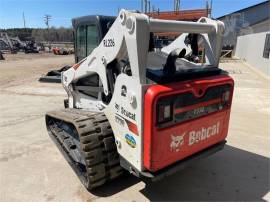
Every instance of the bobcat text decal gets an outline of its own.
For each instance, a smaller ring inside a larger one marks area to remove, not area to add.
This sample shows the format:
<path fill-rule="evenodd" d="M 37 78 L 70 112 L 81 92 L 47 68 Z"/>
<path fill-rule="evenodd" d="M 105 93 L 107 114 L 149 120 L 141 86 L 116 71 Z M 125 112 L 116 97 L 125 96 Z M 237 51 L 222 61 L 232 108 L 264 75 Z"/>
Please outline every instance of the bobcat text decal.
<path fill-rule="evenodd" d="M 183 146 L 185 142 L 185 140 L 184 138 L 186 134 L 188 134 L 188 146 L 189 146 L 193 145 L 202 141 L 218 134 L 219 134 L 220 130 L 220 122 L 219 122 L 214 125 L 207 128 L 203 127 L 199 130 L 193 130 L 187 133 L 185 131 L 182 135 L 177 136 L 172 134 L 171 136 L 171 140 L 170 147 L 171 151 L 176 151 L 176 152 L 180 151 L 181 146 Z"/>
<path fill-rule="evenodd" d="M 130 112 L 123 107 L 116 103 L 115 104 L 115 108 L 117 111 L 117 112 L 121 111 L 119 112 L 126 117 L 131 119 L 135 121 L 136 119 L 136 114 L 131 112 Z"/>
<path fill-rule="evenodd" d="M 194 130 L 189 132 L 189 145 L 192 145 L 197 143 L 203 140 L 210 138 L 210 137 L 218 134 L 219 132 L 219 128 L 220 124 L 218 121 L 218 123 L 214 125 L 207 128 L 203 127 L 202 126 L 201 130 L 196 131 Z"/>

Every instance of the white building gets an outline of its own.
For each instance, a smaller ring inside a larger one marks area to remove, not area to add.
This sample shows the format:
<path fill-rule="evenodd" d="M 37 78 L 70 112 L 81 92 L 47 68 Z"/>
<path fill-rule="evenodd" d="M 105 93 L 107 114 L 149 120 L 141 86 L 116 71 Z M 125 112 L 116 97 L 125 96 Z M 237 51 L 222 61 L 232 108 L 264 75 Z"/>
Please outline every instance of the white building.
<path fill-rule="evenodd" d="M 239 58 L 243 59 L 253 66 L 270 76 L 270 61 L 269 57 L 270 47 L 270 1 L 264 1 L 264 2 L 235 12 L 218 18 L 225 23 L 226 28 L 224 40 L 224 46 L 230 46 L 234 51 L 234 55 Z"/>

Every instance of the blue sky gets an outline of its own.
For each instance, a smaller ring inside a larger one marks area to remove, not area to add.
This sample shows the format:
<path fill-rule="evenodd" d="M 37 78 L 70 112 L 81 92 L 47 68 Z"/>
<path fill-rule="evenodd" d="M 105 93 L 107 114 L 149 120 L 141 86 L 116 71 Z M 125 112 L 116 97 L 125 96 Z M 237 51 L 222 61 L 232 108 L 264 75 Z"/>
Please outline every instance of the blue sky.
<path fill-rule="evenodd" d="M 119 8 L 132 9 L 136 9 L 140 10 L 141 6 L 141 0 L 0 0 L 0 28 L 8 28 L 23 27 L 23 20 L 22 16 L 24 11 L 26 22 L 26 27 L 45 27 L 43 16 L 49 13 L 52 17 L 50 24 L 57 27 L 62 26 L 67 27 L 71 27 L 71 19 L 78 16 L 98 14 L 109 15 L 117 15 L 118 10 Z M 213 0 L 213 17 L 218 17 L 264 1 L 265 0 Z M 189 9 L 204 8 L 206 0 L 181 0 L 181 9 Z M 156 8 L 160 7 L 160 11 L 171 10 L 173 9 L 173 0 L 151 0 L 151 2 Z"/>

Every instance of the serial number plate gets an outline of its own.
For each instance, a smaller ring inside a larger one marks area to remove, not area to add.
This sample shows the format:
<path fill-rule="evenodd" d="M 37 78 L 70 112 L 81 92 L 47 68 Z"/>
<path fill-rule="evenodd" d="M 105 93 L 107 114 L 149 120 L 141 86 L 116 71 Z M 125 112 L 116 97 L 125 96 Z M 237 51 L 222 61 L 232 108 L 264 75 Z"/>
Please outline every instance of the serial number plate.
<path fill-rule="evenodd" d="M 115 45 L 114 39 L 104 39 L 103 41 L 104 47 L 114 47 Z"/>

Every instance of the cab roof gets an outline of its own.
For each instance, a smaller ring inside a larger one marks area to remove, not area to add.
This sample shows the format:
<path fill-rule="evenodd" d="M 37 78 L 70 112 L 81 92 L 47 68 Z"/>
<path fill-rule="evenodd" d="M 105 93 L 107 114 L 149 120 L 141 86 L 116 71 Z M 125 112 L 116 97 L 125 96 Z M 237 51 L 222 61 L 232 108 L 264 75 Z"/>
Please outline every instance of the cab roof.
<path fill-rule="evenodd" d="M 102 21 L 113 21 L 117 18 L 115 16 L 111 16 L 95 15 L 90 15 L 86 16 L 79 17 L 72 19 L 72 25 L 75 30 L 78 26 L 82 25 L 97 24 L 98 24 Z"/>

